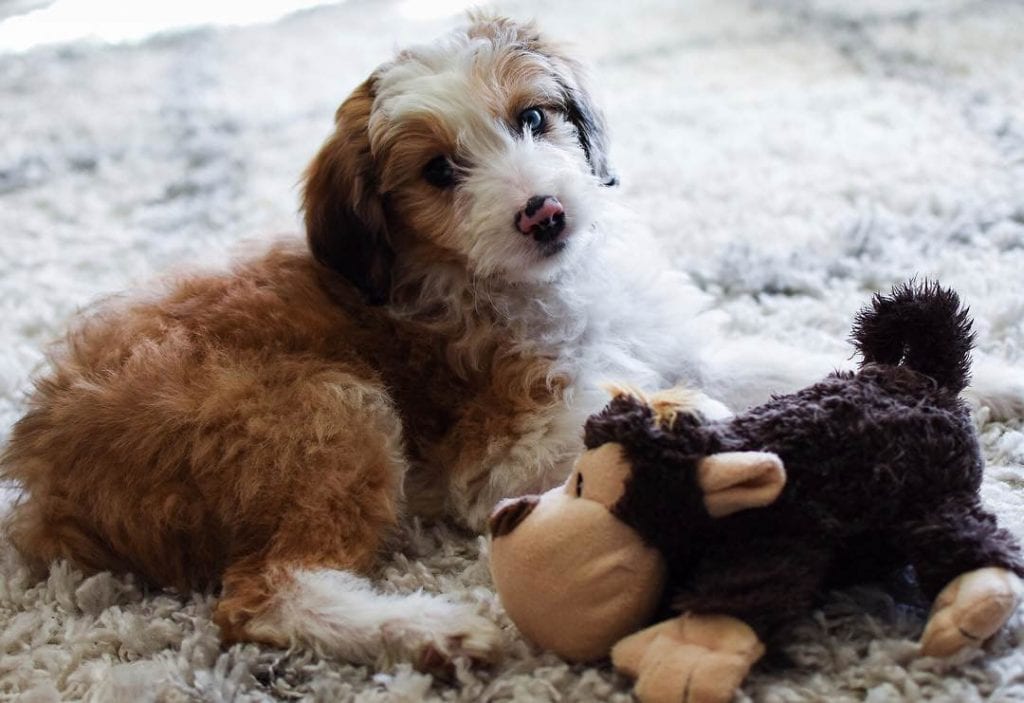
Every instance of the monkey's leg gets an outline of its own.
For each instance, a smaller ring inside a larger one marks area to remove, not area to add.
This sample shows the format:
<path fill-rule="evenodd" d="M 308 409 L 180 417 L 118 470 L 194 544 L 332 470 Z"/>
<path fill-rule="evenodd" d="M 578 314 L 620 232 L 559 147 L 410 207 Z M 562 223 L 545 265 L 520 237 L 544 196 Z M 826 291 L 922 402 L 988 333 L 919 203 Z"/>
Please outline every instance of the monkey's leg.
<path fill-rule="evenodd" d="M 922 653 L 928 656 L 948 656 L 969 645 L 979 645 L 996 632 L 1014 612 L 1024 591 L 1020 577 L 1024 574 L 1019 548 L 1011 535 L 997 525 L 995 517 L 983 509 L 973 495 L 970 500 L 951 500 L 925 517 L 909 525 L 907 545 L 922 589 L 926 595 L 934 599 L 932 611 L 921 638 Z"/>

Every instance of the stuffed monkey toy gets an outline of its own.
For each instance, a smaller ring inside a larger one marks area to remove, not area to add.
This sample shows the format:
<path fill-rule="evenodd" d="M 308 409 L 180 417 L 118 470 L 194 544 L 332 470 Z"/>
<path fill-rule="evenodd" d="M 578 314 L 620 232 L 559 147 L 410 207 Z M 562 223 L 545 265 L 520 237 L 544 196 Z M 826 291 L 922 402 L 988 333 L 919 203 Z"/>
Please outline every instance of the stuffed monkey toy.
<path fill-rule="evenodd" d="M 855 321 L 853 340 L 863 360 L 857 372 L 835 372 L 821 382 L 724 420 L 702 421 L 692 409 L 692 394 L 674 390 L 649 397 L 620 389 L 605 409 L 587 420 L 584 433 L 585 450 L 565 484 L 542 495 L 503 500 L 491 517 L 491 571 L 506 612 L 528 639 L 572 661 L 590 661 L 610 656 L 616 669 L 636 679 L 636 693 L 642 702 L 716 703 L 729 700 L 764 650 L 763 641 L 783 624 L 810 610 L 821 591 L 912 564 L 920 589 L 934 604 L 920 641 L 924 656 L 946 656 L 987 639 L 1009 619 L 1019 602 L 1024 565 L 1016 542 L 981 505 L 979 494 L 983 462 L 968 410 L 958 395 L 968 382 L 972 336 L 970 318 L 954 292 L 926 282 L 895 287 L 889 296 L 878 295 Z M 652 617 L 665 603 L 678 615 L 652 625 Z"/>

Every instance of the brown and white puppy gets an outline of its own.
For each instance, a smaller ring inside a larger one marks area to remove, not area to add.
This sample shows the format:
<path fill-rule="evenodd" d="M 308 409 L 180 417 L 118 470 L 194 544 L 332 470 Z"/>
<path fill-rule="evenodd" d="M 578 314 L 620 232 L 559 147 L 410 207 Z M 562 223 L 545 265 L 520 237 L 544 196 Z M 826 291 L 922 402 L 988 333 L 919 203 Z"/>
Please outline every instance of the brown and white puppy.
<path fill-rule="evenodd" d="M 458 654 L 489 661 L 497 651 L 499 630 L 470 607 L 422 593 L 399 597 L 377 593 L 367 579 L 404 512 L 449 516 L 480 528 L 497 498 L 557 483 L 579 449 L 578 427 L 589 409 L 574 410 L 578 352 L 589 330 L 563 288 L 597 238 L 600 194 L 614 180 L 607 165 L 604 124 L 581 81 L 580 67 L 528 25 L 479 16 L 440 43 L 404 51 L 359 86 L 336 112 L 336 129 L 308 168 L 303 200 L 309 243 L 285 242 L 225 273 L 178 278 L 152 294 L 114 299 L 76 323 L 41 379 L 0 460 L 0 475 L 24 489 L 7 528 L 20 551 L 42 565 L 63 557 L 86 569 L 136 573 L 152 584 L 186 589 L 221 584 L 214 616 L 225 639 L 306 645 L 333 656 L 370 663 L 403 658 L 434 665 Z"/>
<path fill-rule="evenodd" d="M 664 271 L 633 223 L 616 214 L 605 129 L 576 63 L 528 24 L 475 16 L 466 27 L 429 46 L 408 49 L 374 72 L 337 110 L 335 131 L 308 168 L 303 199 L 309 245 L 286 241 L 224 273 L 177 278 L 157 293 L 114 299 L 76 323 L 41 379 L 0 461 L 0 475 L 24 488 L 8 529 L 22 552 L 43 564 L 62 557 L 90 570 L 132 571 L 154 584 L 188 588 L 222 585 L 214 616 L 225 639 L 311 647 L 358 663 L 407 658 L 430 665 L 460 654 L 490 660 L 498 649 L 498 630 L 471 608 L 423 593 L 400 597 L 378 593 L 367 578 L 403 514 L 444 515 L 480 529 L 497 499 L 550 488 L 564 479 L 580 449 L 582 420 L 603 405 L 602 380 L 619 378 L 645 390 L 686 382 L 733 401 L 760 400 L 768 389 L 787 390 L 827 370 L 829 365 L 751 345 L 752 353 L 718 354 L 699 312 L 704 300 L 681 276 Z M 696 403 L 706 415 L 722 414 L 724 407 L 701 396 Z"/>

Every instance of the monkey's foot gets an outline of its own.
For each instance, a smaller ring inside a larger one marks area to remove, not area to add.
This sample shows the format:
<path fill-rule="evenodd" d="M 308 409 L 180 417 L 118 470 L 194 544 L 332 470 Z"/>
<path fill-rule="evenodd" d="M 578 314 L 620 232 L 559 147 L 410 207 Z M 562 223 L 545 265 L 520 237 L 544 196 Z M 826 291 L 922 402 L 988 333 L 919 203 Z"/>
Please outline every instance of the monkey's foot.
<path fill-rule="evenodd" d="M 940 657 L 952 655 L 969 645 L 980 645 L 997 631 L 1011 616 L 1020 601 L 1024 586 L 1015 574 L 1001 567 L 986 567 L 962 574 L 947 585 L 936 598 L 932 611 L 921 638 L 921 650 L 923 655 Z"/>
<path fill-rule="evenodd" d="M 612 661 L 617 670 L 636 679 L 635 693 L 640 703 L 728 703 L 754 663 L 765 651 L 753 630 L 743 622 L 727 616 L 686 614 L 643 630 L 622 640 L 612 649 Z"/>

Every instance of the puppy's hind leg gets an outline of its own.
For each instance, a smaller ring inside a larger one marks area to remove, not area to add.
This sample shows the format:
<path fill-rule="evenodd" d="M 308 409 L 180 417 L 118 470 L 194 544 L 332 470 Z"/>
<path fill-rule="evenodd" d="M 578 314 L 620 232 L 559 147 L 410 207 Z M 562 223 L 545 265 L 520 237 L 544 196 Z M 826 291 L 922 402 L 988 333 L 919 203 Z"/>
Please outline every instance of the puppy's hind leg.
<path fill-rule="evenodd" d="M 964 392 L 964 396 L 975 408 L 984 407 L 989 408 L 992 420 L 1006 420 L 1024 417 L 1024 365 L 1013 365 L 976 352 L 972 366 L 971 383 Z"/>
<path fill-rule="evenodd" d="M 307 647 L 325 657 L 384 667 L 398 661 L 409 661 L 421 669 L 445 670 L 457 656 L 466 656 L 473 664 L 493 661 L 500 641 L 498 628 L 469 607 L 421 592 L 405 595 L 388 595 L 375 589 L 368 578 L 399 517 L 401 494 L 400 478 L 405 461 L 395 454 L 395 441 L 387 441 L 371 422 L 354 423 L 359 432 L 317 445 L 320 451 L 307 453 L 308 461 L 291 467 L 291 478 L 272 533 L 264 543 L 251 542 L 248 553 L 231 561 L 222 578 L 223 589 L 213 617 L 226 641 L 257 641 L 281 647 Z M 372 405 L 364 404 L 364 422 Z"/>
<path fill-rule="evenodd" d="M 370 580 L 354 571 L 313 564 L 258 563 L 240 564 L 225 579 L 225 591 L 217 606 L 215 621 L 220 625 L 224 642 L 255 641 L 279 647 L 305 646 L 325 657 L 384 668 L 398 661 L 408 661 L 421 670 L 444 670 L 457 657 L 466 657 L 472 665 L 495 662 L 501 636 L 494 623 L 475 613 L 472 607 L 419 591 L 404 595 L 385 594 L 375 589 Z"/>
<path fill-rule="evenodd" d="M 793 392 L 821 380 L 835 369 L 852 370 L 857 365 L 850 354 L 814 352 L 772 340 L 753 337 L 741 337 L 733 339 L 715 339 L 701 353 L 698 360 L 699 388 L 711 397 L 720 400 L 736 412 L 768 400 L 771 395 Z M 1024 417 L 1024 365 L 1015 365 L 977 352 L 972 365 L 971 382 L 962 394 L 974 409 L 987 408 L 992 420 L 1006 420 Z"/>
<path fill-rule="evenodd" d="M 851 362 L 841 354 L 829 354 L 811 351 L 772 340 L 754 337 L 741 337 L 730 339 L 715 339 L 702 350 L 698 359 L 699 389 L 737 412 L 769 400 L 772 395 L 793 392 L 818 381 L 837 369 L 852 367 Z"/>
<path fill-rule="evenodd" d="M 388 595 L 376 590 L 368 580 L 399 519 L 402 510 L 403 480 L 406 469 L 399 419 L 384 389 L 362 377 L 332 369 L 317 373 L 304 372 L 263 411 L 249 409 L 241 427 L 276 427 L 263 442 L 244 434 L 243 441 L 225 444 L 225 431 L 213 432 L 209 464 L 238 444 L 246 454 L 233 456 L 221 473 L 236 469 L 237 479 L 222 501 L 219 521 L 232 532 L 230 557 L 221 579 L 223 592 L 213 614 L 225 641 L 257 641 L 284 647 L 308 647 L 327 657 L 380 666 L 403 660 L 427 669 L 445 669 L 455 657 L 464 656 L 475 662 L 491 661 L 499 648 L 499 629 L 488 620 L 477 615 L 473 607 L 428 594 Z M 279 362 L 279 374 L 286 377 L 290 368 Z"/>

